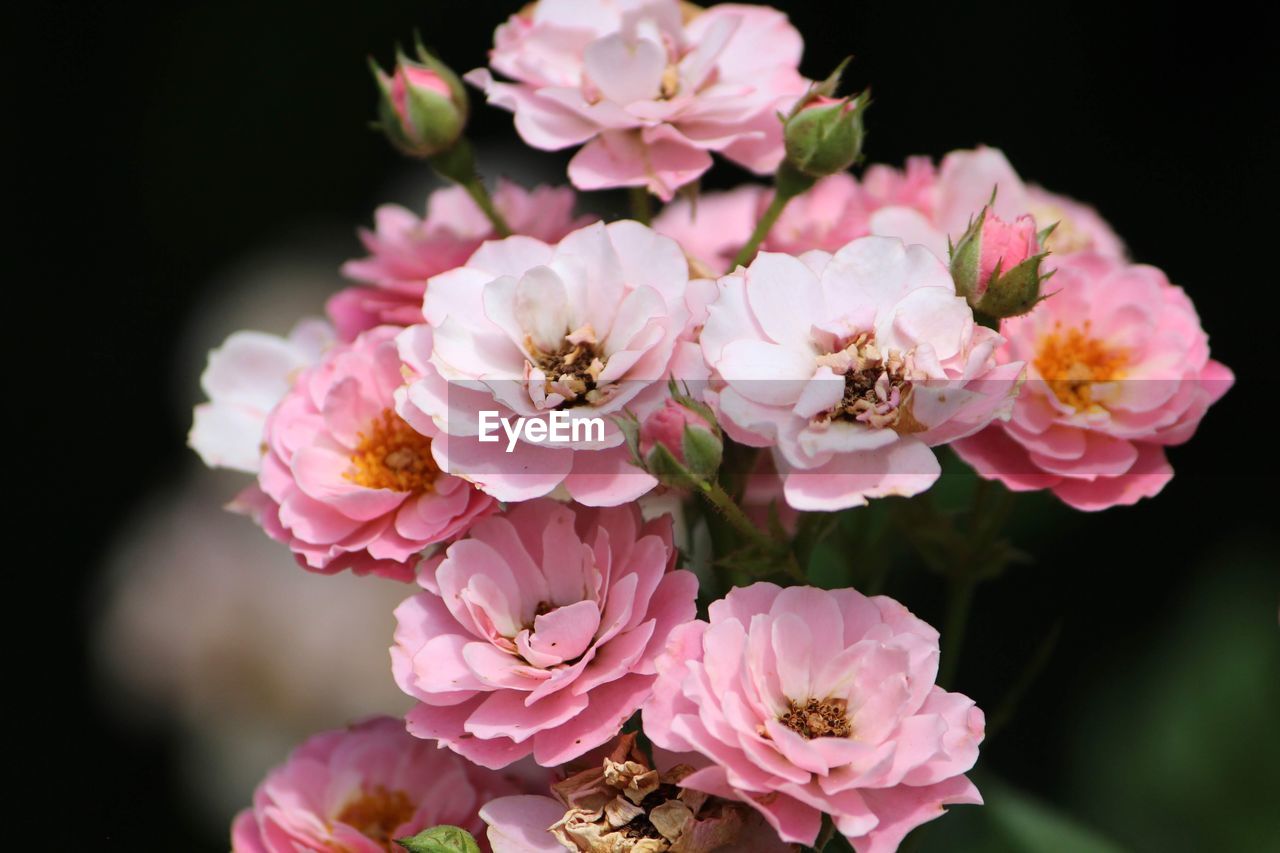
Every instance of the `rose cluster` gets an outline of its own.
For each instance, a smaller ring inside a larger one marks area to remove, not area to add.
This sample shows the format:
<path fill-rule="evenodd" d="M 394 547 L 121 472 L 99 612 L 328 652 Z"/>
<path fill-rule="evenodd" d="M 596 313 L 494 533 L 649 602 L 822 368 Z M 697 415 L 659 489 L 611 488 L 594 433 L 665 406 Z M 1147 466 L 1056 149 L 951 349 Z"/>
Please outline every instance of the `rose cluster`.
<path fill-rule="evenodd" d="M 860 158 L 864 97 L 838 97 L 839 72 L 819 81 L 800 76 L 801 37 L 777 10 L 728 3 L 703 9 L 673 0 L 538 0 L 498 26 L 488 68 L 466 74 L 534 149 L 579 148 L 567 169 L 572 188 L 484 187 L 464 132 L 469 105 L 461 79 L 425 50 L 378 75 L 383 126 L 395 144 L 456 184 L 431 194 L 424 215 L 386 205 L 359 236 L 369 255 L 342 267 L 353 283 L 328 300 L 328 321 L 304 321 L 287 339 L 240 331 L 211 354 L 189 442 L 207 463 L 257 475 L 233 502 L 312 571 L 372 573 L 415 585 L 397 611 L 390 674 L 415 704 L 402 721 L 377 720 L 312 739 L 266 779 L 232 832 L 235 851 L 382 850 L 415 833 L 471 832 L 494 851 L 783 850 L 840 832 L 860 851 L 887 851 L 949 804 L 982 802 L 967 773 L 977 760 L 985 719 L 971 699 L 938 686 L 939 633 L 892 598 L 809 586 L 793 533 L 805 518 L 926 492 L 940 476 L 940 447 L 1013 492 L 1046 489 L 1071 506 L 1094 511 L 1156 495 L 1173 476 L 1164 448 L 1187 441 L 1233 377 L 1214 359 L 1190 298 L 1154 267 L 1132 264 L 1120 239 L 1091 207 L 1029 184 L 991 147 L 847 172 Z M 636 217 L 606 223 L 575 215 L 576 191 L 630 188 Z M 775 181 L 692 198 L 715 153 Z M 727 530 L 742 544 L 690 571 L 698 524 Z M 665 203 L 680 195 L 649 221 L 650 195 Z"/>

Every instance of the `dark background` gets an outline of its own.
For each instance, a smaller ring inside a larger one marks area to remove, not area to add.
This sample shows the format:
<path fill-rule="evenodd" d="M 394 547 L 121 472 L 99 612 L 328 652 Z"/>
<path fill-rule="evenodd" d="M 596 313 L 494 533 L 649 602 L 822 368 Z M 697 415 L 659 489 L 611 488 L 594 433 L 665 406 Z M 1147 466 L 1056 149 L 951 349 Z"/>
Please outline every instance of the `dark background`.
<path fill-rule="evenodd" d="M 1062 641 L 1014 721 L 984 752 L 981 766 L 1134 849 L 1262 849 L 1264 823 L 1241 825 L 1280 799 L 1274 763 L 1277 741 L 1276 594 L 1279 559 L 1274 516 L 1276 291 L 1276 43 L 1249 11 L 1218 2 L 1181 14 L 1170 5 L 956 4 L 926 9 L 916 3 L 781 3 L 806 38 L 805 74 L 822 77 L 848 52 L 855 56 L 846 80 L 875 90 L 866 153 L 882 163 L 986 142 L 1003 149 L 1023 177 L 1097 205 L 1141 261 L 1156 264 L 1188 289 L 1212 338 L 1214 356 L 1235 369 L 1238 384 L 1207 417 L 1194 441 L 1170 454 L 1179 475 L 1158 499 L 1098 515 L 1071 514 L 1046 500 L 1024 503 L 1016 535 L 1039 559 L 980 591 L 958 687 L 984 703 L 997 701 L 1052 625 L 1063 618 Z M 32 267 L 10 271 L 8 320 L 20 375 L 35 385 L 35 423 L 26 404 L 9 403 L 9 421 L 28 440 L 15 443 L 22 511 L 39 524 L 34 551 L 10 567 L 19 584 L 48 584 L 23 611 L 18 692 L 46 725 L 40 764 L 57 779 L 33 798 L 74 819 L 31 849 L 226 849 L 224 837 L 202 837 L 172 778 L 173 732 L 129 732 L 104 715 L 86 646 L 99 559 L 126 512 L 191 461 L 175 396 L 175 369 L 183 332 L 235 259 L 282 241 L 311 240 L 336 261 L 360 253 L 354 235 L 395 183 L 416 173 L 367 127 L 375 102 L 365 56 L 389 62 L 394 42 L 410 42 L 414 28 L 459 71 L 482 64 L 494 25 L 519 4 L 251 2 L 158 5 L 48 2 L 22 12 L 15 31 L 33 54 L 7 83 L 21 98 L 6 135 L 27 150 L 10 162 L 11 209 L 21 226 L 9 257 Z M 515 139 L 509 116 L 475 102 L 473 136 L 480 144 Z M 893 590 L 928 619 L 939 616 L 936 582 L 907 576 Z M 1140 749 L 1166 721 L 1146 713 L 1218 703 Z M 1223 682 L 1213 674 L 1240 668 L 1238 656 L 1253 656 L 1265 679 Z M 731 166 L 720 166 L 708 186 L 741 180 Z M 555 175 L 568 156 L 545 155 Z M 1096 716 L 1099 736 L 1080 732 Z"/>

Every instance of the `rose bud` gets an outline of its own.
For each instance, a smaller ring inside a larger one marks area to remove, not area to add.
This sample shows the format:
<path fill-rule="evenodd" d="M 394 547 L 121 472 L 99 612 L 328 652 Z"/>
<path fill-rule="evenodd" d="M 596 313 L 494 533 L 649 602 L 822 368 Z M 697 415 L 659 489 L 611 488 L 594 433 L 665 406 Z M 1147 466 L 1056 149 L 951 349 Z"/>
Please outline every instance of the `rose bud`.
<path fill-rule="evenodd" d="M 1043 274 L 1039 266 L 1048 253 L 1041 246 L 1053 227 L 1038 233 L 1033 218 L 1024 214 L 1009 224 L 991 212 L 989 204 L 980 212 L 957 242 L 949 248 L 951 273 L 958 293 L 964 295 L 977 313 L 996 319 L 1026 314 L 1041 298 L 1041 284 L 1051 273 Z"/>
<path fill-rule="evenodd" d="M 462 135 L 468 113 L 468 100 L 459 78 L 446 66 L 419 45 L 417 62 L 399 53 L 393 73 L 389 75 L 371 61 L 371 66 L 381 93 L 379 108 L 379 126 L 394 146 L 406 154 L 417 157 L 431 157 L 452 148 Z"/>
<path fill-rule="evenodd" d="M 634 419 L 620 419 L 619 423 L 639 465 L 669 487 L 685 488 L 713 480 L 720 465 L 723 451 L 722 439 L 711 410 L 703 404 L 677 392 L 661 407 L 638 424 Z"/>
<path fill-rule="evenodd" d="M 820 178 L 846 170 L 860 157 L 864 134 L 863 115 L 870 98 L 865 93 L 840 99 L 815 93 L 785 120 L 784 133 L 787 162 L 798 171 L 812 178 Z"/>
<path fill-rule="evenodd" d="M 662 409 L 655 412 L 642 424 L 639 436 L 640 453 L 646 458 L 650 457 L 657 446 L 663 447 L 679 463 L 697 474 L 711 475 L 719 465 L 722 448 L 718 430 L 708 419 L 692 408 L 674 399 L 668 399 Z"/>

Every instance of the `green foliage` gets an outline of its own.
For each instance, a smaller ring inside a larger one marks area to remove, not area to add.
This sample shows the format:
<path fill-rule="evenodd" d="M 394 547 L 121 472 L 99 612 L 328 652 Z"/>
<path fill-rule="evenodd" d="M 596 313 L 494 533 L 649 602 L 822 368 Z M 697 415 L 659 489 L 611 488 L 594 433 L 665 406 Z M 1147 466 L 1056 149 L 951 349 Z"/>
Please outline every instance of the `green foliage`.
<path fill-rule="evenodd" d="M 480 853 L 480 849 L 472 834 L 456 826 L 440 825 L 424 831 L 410 838 L 397 839 L 395 843 L 411 853 Z"/>

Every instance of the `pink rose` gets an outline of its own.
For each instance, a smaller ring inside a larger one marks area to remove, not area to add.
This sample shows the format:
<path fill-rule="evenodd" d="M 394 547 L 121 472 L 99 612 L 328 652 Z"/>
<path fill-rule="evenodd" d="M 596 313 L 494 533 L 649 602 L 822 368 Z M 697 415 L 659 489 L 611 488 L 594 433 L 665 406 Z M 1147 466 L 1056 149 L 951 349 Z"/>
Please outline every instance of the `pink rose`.
<path fill-rule="evenodd" d="M 425 591 L 405 601 L 396 611 L 398 625 L 391 654 L 395 680 L 418 704 L 407 716 L 408 730 L 419 737 L 432 738 L 478 764 L 497 769 L 531 753 L 540 765 L 553 768 L 611 740 L 648 696 L 655 676 L 654 661 L 672 628 L 695 617 L 696 578 L 688 571 L 675 571 L 670 517 L 644 523 L 635 505 L 596 511 L 544 500 L 519 504 L 508 513 L 478 522 L 468 537 L 451 545 L 435 567 L 419 574 Z"/>
<path fill-rule="evenodd" d="M 710 167 L 712 150 L 760 174 L 772 173 L 783 156 L 782 126 L 777 116 L 806 91 L 807 82 L 797 71 L 803 41 L 781 12 L 766 7 L 724 4 L 701 10 L 673 0 L 616 3 L 542 0 L 508 19 L 496 32 L 491 67 L 515 82 L 498 82 L 486 68 L 473 71 L 466 78 L 485 91 L 490 103 L 515 112 L 515 127 L 527 145 L 547 151 L 585 144 L 568 166 L 571 183 L 584 190 L 637 185 L 668 201 L 676 189 L 696 179 Z"/>
<path fill-rule="evenodd" d="M 853 239 L 871 234 L 870 219 L 872 212 L 886 206 L 907 206 L 921 210 L 930 209 L 935 170 L 928 158 L 916 157 L 908 159 L 905 171 L 879 164 L 868 166 L 860 180 L 844 171 L 819 180 L 809 191 L 791 200 L 762 244 L 765 251 L 796 255 L 815 249 L 834 253 Z M 726 192 L 713 192 L 700 196 L 695 204 L 681 197 L 663 209 L 654 222 L 654 229 L 678 241 L 688 253 L 719 275 L 729 271 L 729 262 L 746 241 L 772 199 L 772 191 L 764 187 L 748 185 Z"/>
<path fill-rule="evenodd" d="M 681 780 L 682 786 L 729 799 L 738 799 L 759 810 L 785 841 L 813 845 L 825 812 L 859 853 L 889 853 L 913 827 L 942 815 L 944 804 L 982 802 L 976 788 L 963 774 L 974 765 L 984 732 L 984 716 L 969 698 L 934 686 L 939 653 L 937 632 L 892 599 L 865 597 L 851 588 L 831 591 L 760 583 L 734 590 L 710 607 L 709 619 L 677 627 L 658 663 L 659 678 L 643 713 L 644 731 L 658 747 L 703 755 L 714 763 Z"/>
<path fill-rule="evenodd" d="M 1126 257 L 1123 244 L 1103 219 L 1091 207 L 1023 182 L 1000 151 L 986 147 L 949 153 L 937 169 L 926 157 L 910 157 L 904 171 L 880 163 L 866 167 L 860 180 L 842 172 L 819 181 L 810 191 L 790 202 L 765 240 L 763 250 L 799 255 L 814 248 L 833 253 L 854 238 L 871 234 L 898 237 L 905 242 L 925 245 L 945 263 L 948 259 L 947 240 L 958 241 L 972 218 L 990 201 L 992 190 L 999 188 L 992 212 L 1007 223 L 1031 215 L 1037 231 L 1058 224 L 1043 247 L 1053 253 L 1046 262 L 1051 268 L 1058 257 L 1075 252 L 1092 251 L 1119 259 Z M 726 266 L 748 237 L 773 195 L 764 187 L 742 187 L 726 193 L 708 193 L 693 204 L 681 198 L 664 209 L 655 220 L 654 229 L 677 240 L 691 255 L 717 272 L 730 272 Z"/>
<path fill-rule="evenodd" d="M 1006 424 L 995 425 L 955 445 L 957 452 L 983 476 L 1019 491 L 1047 488 L 1071 506 L 1088 511 L 1129 504 L 1158 493 L 1173 476 L 1162 448 L 1189 440 L 1208 408 L 1234 383 L 1232 371 L 1210 358 L 1208 342 L 1190 299 L 1158 270 L 1091 253 L 1077 253 L 1060 260 L 1051 286 L 1056 292 L 1027 315 L 1006 320 L 1001 328 L 1007 340 L 997 355 L 1003 361 L 1026 361 L 1029 375 Z"/>
<path fill-rule="evenodd" d="M 361 229 L 360 238 L 369 256 L 343 264 L 343 275 L 364 285 L 343 289 L 329 300 L 327 309 L 343 340 L 349 341 L 362 331 L 384 324 L 406 326 L 420 321 L 423 297 L 429 277 L 463 265 L 484 241 L 496 238 L 492 225 L 462 187 L 452 186 L 433 192 L 428 198 L 425 218 L 397 205 L 384 205 L 376 209 L 374 230 Z M 541 186 L 529 191 L 507 180 L 499 180 L 494 197 L 495 205 L 514 232 L 553 242 L 593 220 L 591 216 L 573 217 L 574 195 L 571 189 Z"/>
<path fill-rule="evenodd" d="M 386 853 L 394 841 L 440 824 L 455 825 L 481 836 L 480 807 L 493 798 L 519 793 L 517 785 L 503 775 L 482 769 L 407 734 L 401 720 L 382 716 L 339 730 L 316 735 L 297 748 L 284 764 L 270 772 L 254 793 L 253 806 L 241 812 L 234 821 L 231 840 L 233 853 L 292 853 L 302 850 L 324 853 Z"/>
<path fill-rule="evenodd" d="M 722 387 L 707 396 L 716 408 L 720 425 L 736 440 L 753 446 L 773 448 L 787 503 L 795 509 L 829 511 L 865 503 L 869 497 L 916 494 L 932 485 L 941 470 L 931 448 L 977 431 L 993 419 L 1007 414 L 1021 369 L 1020 363 L 997 365 L 992 354 L 1002 340 L 996 332 L 976 324 L 967 302 L 957 295 L 948 272 L 928 250 L 889 238 L 863 237 L 832 255 L 814 250 L 801 258 L 762 252 L 749 267 L 722 279 L 701 335 L 702 351 Z"/>
<path fill-rule="evenodd" d="M 302 375 L 268 418 L 265 436 L 266 450 L 257 485 L 237 498 L 238 508 L 255 516 L 269 534 L 289 545 L 301 566 L 327 574 L 346 569 L 409 581 L 420 553 L 429 545 L 447 540 L 463 532 L 474 519 L 496 508 L 494 501 L 465 482 L 444 472 L 432 449 L 432 434 L 417 431 L 396 414 L 394 392 L 404 380 L 395 342 L 396 327 L 379 327 L 329 351 L 325 360 Z"/>
<path fill-rule="evenodd" d="M 898 237 L 907 242 L 925 245 L 941 258 L 947 260 L 947 240 L 957 241 L 964 232 L 969 222 L 991 199 L 992 191 L 997 191 L 990 212 L 1005 222 L 1014 222 L 1026 214 L 1033 218 L 1036 231 L 1057 223 L 1058 227 L 1045 246 L 1052 253 L 1047 260 L 1051 267 L 1061 258 L 1073 252 L 1092 251 L 1119 259 L 1125 258 L 1124 245 L 1097 213 L 1085 205 L 1024 183 L 999 149 L 980 147 L 973 150 L 953 151 L 943 158 L 935 180 L 926 197 L 914 203 L 889 205 L 877 210 L 871 217 L 870 228 L 872 234 Z"/>
<path fill-rule="evenodd" d="M 670 376 L 695 383 L 707 374 L 696 345 L 688 339 L 692 315 L 686 301 L 689 266 L 676 244 L 631 220 L 580 228 L 553 246 L 525 236 L 484 244 L 465 266 L 432 278 L 423 304 L 427 326 L 407 329 L 399 339 L 404 360 L 429 362 L 448 385 L 432 381 L 411 383 L 398 410 L 410 423 L 433 422 L 441 431 L 433 446 L 447 466 L 501 501 L 518 501 L 546 495 L 561 484 L 576 501 L 589 505 L 615 505 L 639 498 L 656 484 L 654 478 L 634 466 L 615 418 L 627 410 L 642 419 L 663 405 Z M 513 444 L 492 419 L 494 413 L 509 425 L 519 418 L 544 425 L 541 435 L 523 430 Z M 553 417 L 566 423 L 563 441 L 549 441 Z M 434 344 L 423 349 L 420 337 Z"/>

